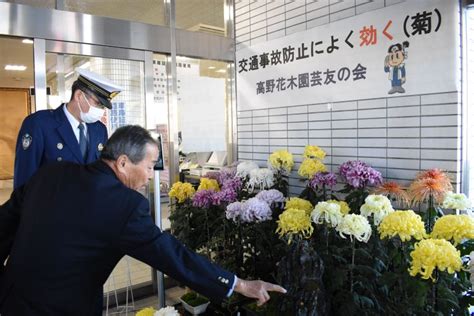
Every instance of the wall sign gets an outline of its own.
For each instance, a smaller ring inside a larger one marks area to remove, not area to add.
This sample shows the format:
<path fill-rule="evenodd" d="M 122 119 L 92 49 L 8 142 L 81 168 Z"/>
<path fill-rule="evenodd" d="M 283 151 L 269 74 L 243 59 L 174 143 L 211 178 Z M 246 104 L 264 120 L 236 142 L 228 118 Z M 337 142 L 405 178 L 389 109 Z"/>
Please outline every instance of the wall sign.
<path fill-rule="evenodd" d="M 456 36 L 459 25 L 458 1 L 432 0 L 434 1 L 409 1 L 341 20 L 325 25 L 239 50 L 236 54 L 238 110 L 258 109 L 283 106 L 341 101 L 348 100 L 419 94 L 459 90 L 460 71 L 458 65 L 460 39 Z"/>

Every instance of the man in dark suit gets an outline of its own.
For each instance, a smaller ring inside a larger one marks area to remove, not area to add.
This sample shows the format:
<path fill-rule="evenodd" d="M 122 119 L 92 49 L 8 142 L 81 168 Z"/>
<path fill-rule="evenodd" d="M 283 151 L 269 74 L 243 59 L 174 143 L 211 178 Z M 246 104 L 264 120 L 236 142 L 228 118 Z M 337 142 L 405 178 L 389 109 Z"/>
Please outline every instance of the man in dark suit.
<path fill-rule="evenodd" d="M 91 163 L 97 160 L 108 137 L 107 129 L 100 120 L 104 114 L 105 108 L 112 109 L 111 100 L 123 89 L 106 78 L 85 69 L 77 68 L 78 78 L 72 85 L 70 101 L 54 110 L 42 110 L 29 115 L 23 122 L 17 138 L 14 172 L 14 188 L 21 186 L 42 166 L 58 161 L 69 161 L 81 164 Z M 96 316 L 102 315 L 103 292 L 101 288 L 97 294 Z"/>
<path fill-rule="evenodd" d="M 112 109 L 111 99 L 120 92 L 121 88 L 102 76 L 78 67 L 79 78 L 73 83 L 70 101 L 54 110 L 44 110 L 36 112 L 26 117 L 22 124 L 17 140 L 15 157 L 14 178 L 14 187 L 16 188 L 27 182 L 30 177 L 42 166 L 52 162 L 61 161 L 69 161 L 81 164 L 91 163 L 99 158 L 100 152 L 108 137 L 106 127 L 99 121 L 104 114 L 105 108 Z"/>
<path fill-rule="evenodd" d="M 137 190 L 146 185 L 153 175 L 153 168 L 158 156 L 158 145 L 146 130 L 138 126 L 127 126 L 118 129 L 107 142 L 101 154 L 101 160 L 85 166 L 67 162 L 49 165 L 42 168 L 24 185 L 14 191 L 9 201 L 0 207 L 0 263 L 9 257 L 3 272 L 0 276 L 0 312 L 1 316 L 20 315 L 92 315 L 95 309 L 96 294 L 118 261 L 125 255 L 129 255 L 158 269 L 214 300 L 221 300 L 235 291 L 258 300 L 261 305 L 269 299 L 268 291 L 286 292 L 280 286 L 260 281 L 244 281 L 187 249 L 171 235 L 160 231 L 154 224 L 150 215 L 148 202 Z"/>

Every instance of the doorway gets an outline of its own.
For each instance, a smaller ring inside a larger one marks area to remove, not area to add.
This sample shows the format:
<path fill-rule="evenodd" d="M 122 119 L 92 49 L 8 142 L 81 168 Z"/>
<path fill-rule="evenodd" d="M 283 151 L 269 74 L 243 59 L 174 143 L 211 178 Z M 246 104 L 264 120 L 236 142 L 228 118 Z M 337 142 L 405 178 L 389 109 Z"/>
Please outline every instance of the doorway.
<path fill-rule="evenodd" d="M 147 84 L 146 67 L 153 64 L 153 55 L 143 51 L 98 46 L 96 45 L 67 43 L 54 41 L 45 41 L 45 51 L 43 56 L 34 56 L 36 58 L 45 60 L 46 77 L 46 89 L 42 91 L 51 91 L 46 97 L 46 109 L 55 109 L 63 104 L 68 102 L 71 96 L 71 86 L 78 76 L 76 69 L 86 69 L 106 77 L 123 88 L 122 92 L 112 100 L 112 109 L 106 111 L 102 121 L 106 126 L 109 136 L 119 127 L 130 124 L 143 126 L 149 129 L 147 125 L 147 108 L 153 101 L 153 97 L 147 98 L 149 91 Z M 153 281 L 153 270 L 147 265 L 133 258 L 125 256 L 117 265 L 104 285 L 104 303 L 111 306 L 124 305 L 133 306 L 133 298 L 141 288 L 150 287 Z M 149 187 L 141 193 L 148 198 L 149 194 Z M 128 302 L 119 302 L 124 293 Z"/>
<path fill-rule="evenodd" d="M 0 145 L 0 205 L 4 203 L 10 196 L 13 189 L 13 173 L 15 153 L 16 141 L 21 124 L 24 118 L 31 112 L 31 108 L 34 107 L 34 97 L 31 97 L 30 90 L 34 84 L 33 53 L 33 41 L 29 39 L 1 36 L 0 39 Z"/>

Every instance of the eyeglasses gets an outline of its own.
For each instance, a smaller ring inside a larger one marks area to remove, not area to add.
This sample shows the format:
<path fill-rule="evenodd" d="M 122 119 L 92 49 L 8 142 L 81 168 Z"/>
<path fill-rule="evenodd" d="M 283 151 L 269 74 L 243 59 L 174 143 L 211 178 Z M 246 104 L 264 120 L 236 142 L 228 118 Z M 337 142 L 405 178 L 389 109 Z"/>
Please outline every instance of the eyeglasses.
<path fill-rule="evenodd" d="M 94 96 L 88 93 L 83 93 L 84 97 L 89 100 L 86 101 L 92 100 L 92 102 L 88 104 L 98 108 L 103 109 L 106 107 Z"/>

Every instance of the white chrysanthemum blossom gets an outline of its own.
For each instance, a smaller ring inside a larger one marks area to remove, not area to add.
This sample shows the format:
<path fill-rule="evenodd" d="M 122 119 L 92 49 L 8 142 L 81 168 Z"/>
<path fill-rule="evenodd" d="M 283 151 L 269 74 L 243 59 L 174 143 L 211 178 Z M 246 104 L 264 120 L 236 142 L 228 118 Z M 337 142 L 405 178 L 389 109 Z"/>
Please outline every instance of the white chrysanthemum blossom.
<path fill-rule="evenodd" d="M 370 195 L 365 199 L 365 203 L 361 206 L 360 213 L 363 216 L 367 218 L 372 215 L 373 215 L 375 225 L 379 225 L 385 216 L 394 211 L 390 201 L 386 196 L 380 195 Z"/>
<path fill-rule="evenodd" d="M 263 190 L 271 188 L 274 184 L 275 183 L 273 171 L 267 168 L 261 168 L 259 169 L 254 169 L 250 171 L 249 180 L 247 184 L 247 187 L 250 192 L 254 191 L 256 189 Z"/>
<path fill-rule="evenodd" d="M 154 313 L 154 316 L 178 316 L 180 315 L 177 310 L 173 307 L 171 306 L 166 307 L 162 308 Z"/>
<path fill-rule="evenodd" d="M 363 216 L 355 214 L 351 214 L 344 216 L 340 224 L 336 228 L 342 238 L 346 238 L 345 234 L 348 235 L 352 242 L 353 237 L 359 241 L 367 243 L 370 238 L 372 231 L 371 227 L 367 219 Z"/>
<path fill-rule="evenodd" d="M 331 227 L 335 227 L 339 225 L 342 221 L 343 215 L 340 209 L 340 205 L 335 203 L 329 202 L 319 202 L 315 207 L 311 214 L 312 221 L 317 224 L 321 224 L 326 223 Z"/>
<path fill-rule="evenodd" d="M 254 162 L 248 161 L 244 161 L 240 163 L 239 163 L 237 167 L 236 175 L 241 178 L 246 178 L 244 177 L 250 176 L 251 171 L 257 169 L 259 169 L 259 166 Z"/>
<path fill-rule="evenodd" d="M 445 197 L 443 203 L 443 208 L 452 209 L 465 210 L 470 208 L 471 207 L 471 203 L 470 201 L 465 194 L 461 193 L 457 194 L 459 193 L 448 192 Z"/>

